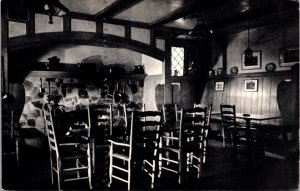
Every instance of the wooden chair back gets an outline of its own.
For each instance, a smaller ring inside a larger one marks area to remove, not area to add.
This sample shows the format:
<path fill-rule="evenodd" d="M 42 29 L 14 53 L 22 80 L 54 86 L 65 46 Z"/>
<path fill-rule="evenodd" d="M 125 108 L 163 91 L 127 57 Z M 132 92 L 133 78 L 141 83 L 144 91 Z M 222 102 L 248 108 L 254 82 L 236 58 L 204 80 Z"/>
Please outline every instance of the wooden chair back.
<path fill-rule="evenodd" d="M 146 144 L 149 144 L 154 142 L 158 142 L 159 138 L 159 131 L 161 127 L 162 123 L 162 112 L 160 111 L 135 111 L 131 113 L 131 118 L 134 120 L 131 120 L 130 135 L 130 144 L 134 144 L 134 142 L 142 142 Z"/>
<path fill-rule="evenodd" d="M 164 123 L 167 123 L 174 122 L 178 121 L 178 108 L 176 104 L 164 104 L 163 106 L 162 104 L 163 117 Z"/>
<path fill-rule="evenodd" d="M 95 140 L 96 143 L 100 144 L 104 144 L 108 143 L 109 138 L 112 134 L 112 126 L 113 122 L 112 111 L 112 105 L 110 104 L 100 104 L 102 105 L 97 105 L 89 106 L 88 109 L 88 115 L 90 130 L 90 134 L 91 138 Z"/>
<path fill-rule="evenodd" d="M 142 161 L 144 171 L 151 177 L 151 188 L 154 188 L 155 181 L 156 175 L 156 171 L 158 158 L 159 132 L 160 128 L 162 124 L 162 112 L 158 111 L 131 111 L 130 125 L 128 143 L 125 143 L 112 140 L 109 140 L 110 144 L 110 153 L 109 174 L 110 180 L 108 186 L 110 187 L 112 183 L 113 179 L 117 179 L 123 182 L 127 183 L 128 190 L 132 189 L 131 188 L 132 172 L 133 163 L 138 161 Z M 126 177 L 116 173 L 115 174 L 115 170 L 120 170 L 126 173 Z M 114 162 L 117 160 L 124 160 L 122 161 L 128 165 L 123 166 L 125 164 Z M 152 156 L 149 158 L 147 157 Z"/>
<path fill-rule="evenodd" d="M 229 126 L 227 125 L 231 126 L 236 127 L 236 112 L 235 105 L 225 105 L 221 104 L 220 107 L 221 115 L 222 125 L 225 126 Z"/>
<path fill-rule="evenodd" d="M 50 151 L 51 155 L 53 153 L 55 153 L 57 158 L 59 158 L 58 144 L 56 136 L 55 129 L 53 124 L 53 120 L 51 112 L 51 106 L 50 106 L 47 104 L 46 104 L 43 109 L 45 121 L 45 125 L 47 133 L 49 146 Z"/>
<path fill-rule="evenodd" d="M 57 186 L 58 184 L 58 190 L 61 190 L 61 186 L 63 182 L 79 180 L 83 180 L 84 179 L 88 180 L 90 189 L 92 189 L 91 180 L 91 172 L 90 149 L 88 140 L 84 139 L 80 139 L 81 137 L 74 139 L 68 136 L 63 137 L 63 139 L 56 134 L 50 105 L 46 104 L 43 108 L 46 129 L 47 131 L 50 154 L 51 176 L 52 184 L 54 184 L 54 178 L 53 174 L 56 173 L 58 181 Z M 66 173 L 67 174 L 72 172 L 76 172 L 74 177 L 70 173 L 67 177 Z M 80 174 L 79 171 L 86 171 L 86 173 Z M 84 144 L 84 147 L 79 146 Z M 85 148 L 87 149 L 80 149 Z M 68 163 L 68 165 L 65 164 Z"/>

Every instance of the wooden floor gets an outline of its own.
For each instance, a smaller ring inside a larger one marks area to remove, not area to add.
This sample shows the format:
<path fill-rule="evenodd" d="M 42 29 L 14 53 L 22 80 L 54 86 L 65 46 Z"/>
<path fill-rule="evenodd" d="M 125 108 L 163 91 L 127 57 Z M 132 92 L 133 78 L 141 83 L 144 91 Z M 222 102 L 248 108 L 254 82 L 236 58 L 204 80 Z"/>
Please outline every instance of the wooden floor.
<path fill-rule="evenodd" d="M 264 156 L 263 153 L 253 151 L 246 153 L 235 154 L 232 147 L 222 148 L 221 141 L 215 140 L 209 140 L 208 148 L 207 161 L 203 168 L 201 178 L 197 180 L 194 173 L 192 172 L 185 176 L 183 185 L 177 185 L 175 174 L 169 173 L 164 173 L 157 183 L 156 189 L 161 190 L 187 190 L 191 189 L 216 190 L 224 189 L 228 190 L 237 189 L 298 189 L 299 181 L 299 160 L 281 160 Z M 4 155 L 2 158 L 2 188 L 8 190 L 56 190 L 56 186 L 51 185 L 48 151 L 46 148 L 44 151 L 29 148 L 22 156 L 19 168 L 15 164 L 14 155 Z M 98 161 L 98 165 L 96 173 L 93 178 L 93 190 L 99 190 L 108 189 L 104 183 L 103 178 L 103 170 L 101 173 L 101 167 L 102 161 Z M 142 190 L 150 189 L 149 178 L 138 172 L 133 181 L 133 190 L 140 189 Z M 84 182 L 66 185 L 65 189 L 80 190 L 88 190 L 88 185 Z M 125 184 L 116 182 L 110 189 L 115 190 L 123 190 L 127 188 Z"/>

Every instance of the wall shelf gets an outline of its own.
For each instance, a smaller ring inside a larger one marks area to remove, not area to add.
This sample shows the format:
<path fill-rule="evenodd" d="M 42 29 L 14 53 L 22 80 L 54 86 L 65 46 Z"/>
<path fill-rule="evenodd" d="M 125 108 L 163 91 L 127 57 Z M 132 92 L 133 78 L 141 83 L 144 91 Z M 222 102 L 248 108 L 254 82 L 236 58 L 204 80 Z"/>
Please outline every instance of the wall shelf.
<path fill-rule="evenodd" d="M 267 73 L 267 72 L 249 73 L 234 74 L 220 75 L 211 76 L 207 77 L 210 79 L 214 79 L 231 78 L 237 78 L 254 77 L 263 77 L 267 76 L 282 75 L 290 74 L 292 72 L 289 70 L 287 71 L 283 71 L 271 72 Z"/>
<path fill-rule="evenodd" d="M 79 78 L 95 80 L 104 78 L 117 79 L 127 79 L 140 80 L 144 80 L 146 76 L 146 74 L 128 74 L 110 75 L 104 73 L 98 72 L 94 72 L 90 73 L 86 72 L 76 72 L 56 71 L 50 71 L 52 70 L 47 71 L 33 70 L 34 71 L 30 71 L 27 76 L 29 78 L 54 78 L 58 79 L 67 78 Z"/>

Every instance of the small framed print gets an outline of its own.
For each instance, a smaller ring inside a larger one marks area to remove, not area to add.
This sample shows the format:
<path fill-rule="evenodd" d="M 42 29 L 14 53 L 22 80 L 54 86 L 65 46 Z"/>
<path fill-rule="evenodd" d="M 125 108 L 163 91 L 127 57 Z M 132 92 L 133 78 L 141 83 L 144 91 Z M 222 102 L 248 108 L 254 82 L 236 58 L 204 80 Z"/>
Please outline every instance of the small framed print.
<path fill-rule="evenodd" d="M 253 56 L 249 58 L 247 59 L 249 60 L 246 60 L 245 55 L 245 53 L 242 53 L 242 68 L 243 70 L 260 69 L 261 67 L 261 51 L 253 51 Z"/>
<path fill-rule="evenodd" d="M 256 92 L 258 89 L 258 80 L 254 79 L 256 80 L 245 80 L 244 83 L 244 91 L 247 92 Z"/>
<path fill-rule="evenodd" d="M 280 48 L 279 51 L 279 65 L 283 67 L 286 66 L 291 66 L 297 63 L 299 63 L 299 48 L 297 47 L 290 47 L 288 48 Z"/>
<path fill-rule="evenodd" d="M 224 89 L 224 82 L 216 82 L 215 85 L 215 90 L 218 91 L 223 91 Z"/>

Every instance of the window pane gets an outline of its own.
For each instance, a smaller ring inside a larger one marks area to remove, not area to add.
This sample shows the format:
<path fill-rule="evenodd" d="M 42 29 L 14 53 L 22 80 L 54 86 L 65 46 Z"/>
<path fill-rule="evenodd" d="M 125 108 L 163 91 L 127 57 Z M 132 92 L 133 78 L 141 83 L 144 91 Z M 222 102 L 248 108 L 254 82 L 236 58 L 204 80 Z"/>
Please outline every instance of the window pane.
<path fill-rule="evenodd" d="M 172 54 L 171 59 L 172 67 L 171 65 L 172 72 L 172 76 L 183 76 L 184 60 L 184 48 L 178 47 L 172 47 L 171 54 Z"/>

